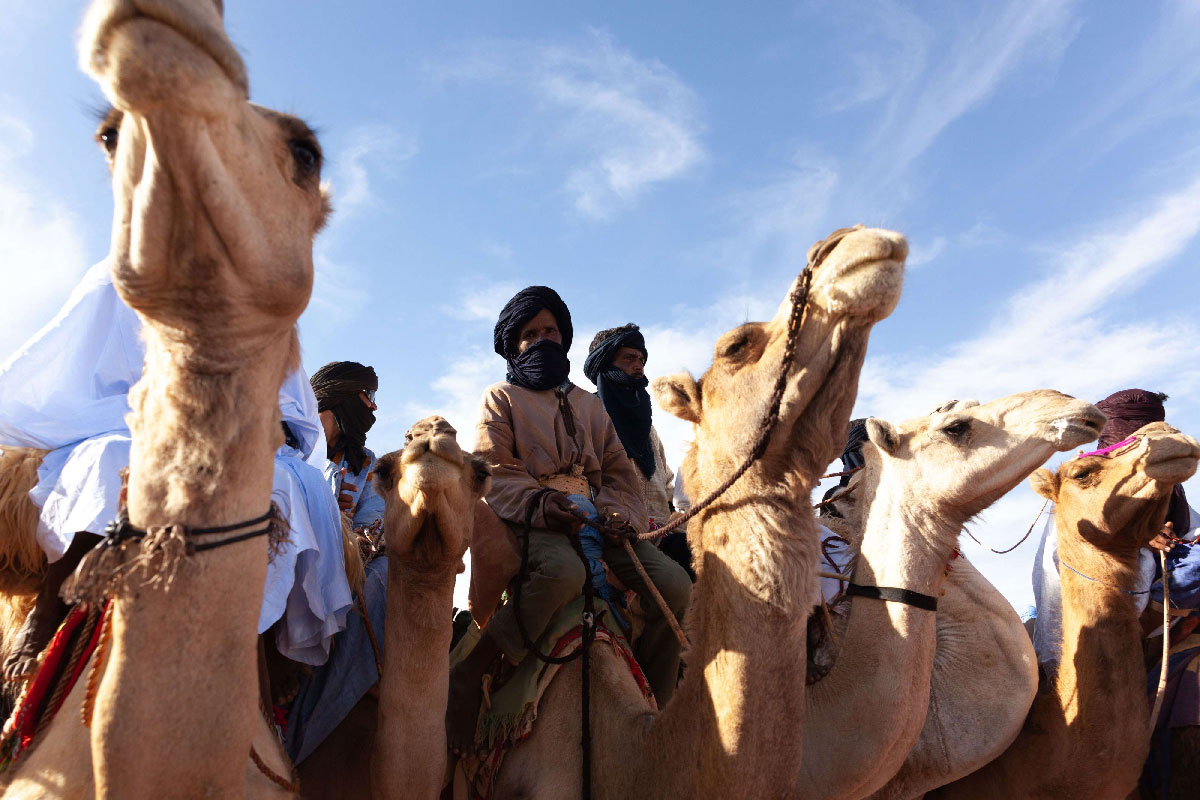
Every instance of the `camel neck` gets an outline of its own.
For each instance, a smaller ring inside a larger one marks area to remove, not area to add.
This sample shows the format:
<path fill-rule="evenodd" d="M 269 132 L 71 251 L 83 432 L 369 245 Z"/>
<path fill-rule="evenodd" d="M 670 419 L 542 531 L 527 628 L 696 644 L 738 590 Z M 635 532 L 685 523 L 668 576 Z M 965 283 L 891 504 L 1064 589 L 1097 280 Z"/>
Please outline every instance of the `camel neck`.
<path fill-rule="evenodd" d="M 129 518 L 134 525 L 180 523 L 192 526 L 226 524 L 258 516 L 267 508 L 272 482 L 271 460 L 282 439 L 279 419 L 278 395 L 295 337 L 281 337 L 257 365 L 217 372 L 198 372 L 187 359 L 172 353 L 148 326 L 145 375 L 130 392 L 132 441 L 129 492 Z M 272 376 L 270 364 L 280 365 Z"/>
<path fill-rule="evenodd" d="M 1134 597 L 1137 551 L 1120 556 L 1104 553 L 1083 539 L 1070 520 L 1058 515 L 1059 561 L 1069 563 L 1083 575 L 1065 569 L 1060 571 L 1062 591 L 1062 660 L 1057 673 L 1054 697 L 1072 752 L 1067 758 L 1074 763 L 1089 762 L 1101 766 L 1094 777 L 1102 784 L 1131 785 L 1145 759 L 1149 708 L 1145 693 L 1146 674 L 1141 653 L 1141 634 Z M 1091 665 L 1089 669 L 1079 670 L 1076 665 Z"/>
<path fill-rule="evenodd" d="M 400 555 L 388 552 L 387 613 L 383 647 L 385 666 L 379 685 L 379 709 L 371 766 L 372 795 L 378 797 L 405 797 L 423 794 L 420 788 L 408 784 L 408 776 L 427 772 L 410 768 L 404 760 L 422 748 L 412 747 L 397 752 L 397 743 L 445 741 L 444 718 L 449 686 L 449 653 L 452 636 L 452 620 L 448 612 L 452 605 L 457 564 L 414 567 L 405 563 Z M 435 749 L 443 766 L 432 766 L 428 771 L 440 778 L 444 771 L 445 744 Z"/>
<path fill-rule="evenodd" d="M 729 497 L 699 516 L 701 546 L 697 566 L 698 579 L 688 611 L 689 668 L 674 697 L 650 727 L 643 750 L 681 764 L 697 764 L 694 770 L 662 770 L 662 761 L 648 755 L 639 758 L 640 769 L 630 771 L 627 796 L 650 794 L 657 796 L 776 796 L 789 784 L 800 755 L 800 738 L 784 734 L 785 727 L 795 730 L 803 726 L 806 622 L 816 581 L 817 537 L 814 518 L 802 499 L 808 492 L 758 492 L 753 499 Z M 772 752 L 770 761 L 738 757 L 734 754 Z M 760 722 L 779 719 L 779 725 Z"/>
<path fill-rule="evenodd" d="M 855 596 L 850 599 L 850 613 L 831 672 L 807 689 L 806 729 L 826 731 L 861 728 L 860 720 L 869 717 L 873 723 L 854 737 L 806 737 L 798 787 L 821 786 L 825 796 L 867 796 L 898 770 L 920 733 L 927 712 L 936 643 L 936 612 L 905 604 Z M 892 491 L 882 483 L 873 498 L 863 498 L 868 507 L 863 537 L 852 575 L 856 584 L 907 589 L 938 598 L 942 593 L 947 569 L 962 521 L 915 506 L 902 490 Z M 878 699 L 887 697 L 886 707 L 877 706 Z"/>
<path fill-rule="evenodd" d="M 147 742 L 178 742 L 182 731 L 222 731 L 221 737 L 192 737 L 182 772 L 194 764 L 205 765 L 205 792 L 215 795 L 240 795 L 247 747 L 261 721 L 257 709 L 257 628 L 267 567 L 267 541 L 260 537 L 186 557 L 169 586 L 145 586 L 117 596 L 114 606 L 112 656 L 97 694 L 94 734 L 100 744 L 92 750 L 98 775 L 128 775 L 127 754 L 141 751 Z M 286 370 L 295 358 L 295 337 L 292 328 L 260 351 L 260 361 L 230 370 L 196 369 L 197 361 L 175 343 L 166 343 L 154 325 L 147 325 L 146 372 L 130 392 L 132 439 L 128 504 L 130 522 L 137 527 L 174 524 L 202 527 L 234 523 L 260 516 L 269 506 L 273 475 L 272 457 L 282 439 L 277 396 Z M 179 686 L 189 686 L 189 703 L 178 704 Z M 123 784 L 116 794 L 130 796 L 139 793 Z"/>

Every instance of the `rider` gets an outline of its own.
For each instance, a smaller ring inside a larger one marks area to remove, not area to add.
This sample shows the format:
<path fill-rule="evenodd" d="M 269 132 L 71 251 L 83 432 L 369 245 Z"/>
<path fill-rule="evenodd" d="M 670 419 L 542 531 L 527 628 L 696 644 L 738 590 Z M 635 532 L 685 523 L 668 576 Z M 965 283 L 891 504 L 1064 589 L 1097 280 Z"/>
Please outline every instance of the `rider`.
<path fill-rule="evenodd" d="M 601 401 L 570 383 L 568 353 L 573 333 L 570 313 L 556 291 L 540 285 L 519 291 L 505 306 L 494 329 L 494 350 L 508 362 L 507 380 L 486 389 L 476 435 L 477 452 L 493 465 L 493 483 L 486 502 L 521 537 L 530 511 L 529 568 L 520 587 L 522 624 L 531 641 L 537 641 L 557 611 L 579 594 L 586 573 L 569 539 L 586 524 L 607 530 L 622 526 L 645 531 L 648 520 L 636 472 Z M 481 697 L 480 678 L 501 656 L 512 666 L 521 663 L 528 651 L 511 602 L 497 610 L 472 653 L 452 670 L 447 718 L 450 747 L 460 750 L 470 748 Z M 612 537 L 604 549 L 604 559 L 621 581 L 641 595 L 647 625 L 635 651 L 659 704 L 669 701 L 678 676 L 679 646 L 618 538 Z M 633 545 L 649 576 L 677 617 L 682 618 L 690 597 L 690 581 L 682 569 L 645 540 Z"/>
<path fill-rule="evenodd" d="M 59 597 L 60 586 L 118 513 L 122 470 L 129 465 L 131 437 L 125 421 L 130 387 L 142 376 L 144 356 L 140 318 L 117 296 L 106 261 L 88 271 L 58 315 L 0 368 L 0 445 L 46 449 L 30 498 L 39 509 L 37 539 L 49 562 L 37 601 L 5 663 L 5 678 L 15 679 L 27 675 L 68 609 Z M 294 660 L 316 665 L 327 657 L 332 634 L 343 627 L 351 600 L 346 581 L 336 506 L 320 471 L 326 457 L 316 400 L 301 369 L 286 378 L 278 394 L 286 442 L 276 453 L 272 499 L 288 519 L 291 539 L 269 564 L 258 628 L 261 634 L 281 619 L 275 642 L 280 652 Z"/>
<path fill-rule="evenodd" d="M 597 388 L 597 393 L 610 417 L 627 454 L 637 467 L 636 474 L 645 500 L 652 528 L 666 525 L 673 513 L 674 476 L 666 461 L 663 445 L 652 423 L 652 408 L 645 368 L 649 356 L 644 337 L 637 324 L 629 324 L 601 331 L 594 337 L 584 364 L 584 374 Z M 687 571 L 690 578 L 695 579 L 685 530 L 678 529 L 667 534 L 659 544 L 660 549 Z"/>
<path fill-rule="evenodd" d="M 341 511 L 349 517 L 355 530 L 367 530 L 373 540 L 378 538 L 384 515 L 384 500 L 376 491 L 370 477 L 376 458 L 375 453 L 365 446 L 366 435 L 375 422 L 376 398 L 378 379 L 373 368 L 353 361 L 337 361 L 324 365 L 312 375 L 311 384 L 317 399 L 320 419 L 326 437 L 328 461 L 325 466 L 325 475 L 331 486 Z"/>

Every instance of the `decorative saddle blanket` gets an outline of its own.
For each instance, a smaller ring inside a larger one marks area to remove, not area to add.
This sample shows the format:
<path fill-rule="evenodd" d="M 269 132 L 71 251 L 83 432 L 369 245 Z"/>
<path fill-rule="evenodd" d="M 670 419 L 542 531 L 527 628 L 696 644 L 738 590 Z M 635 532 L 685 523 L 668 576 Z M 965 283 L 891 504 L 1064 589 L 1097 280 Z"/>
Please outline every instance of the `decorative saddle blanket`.
<path fill-rule="evenodd" d="M 18 757 L 30 747 L 39 733 L 47 726 L 71 691 L 101 640 L 107 619 L 110 600 L 98 606 L 81 603 L 72 608 L 42 655 L 37 671 L 26 685 L 0 735 L 0 773 L 9 769 Z"/>
<path fill-rule="evenodd" d="M 470 787 L 471 800 L 487 800 L 491 795 L 505 756 L 511 747 L 527 738 L 533 729 L 541 699 L 562 665 L 543 663 L 531 652 L 502 686 L 492 691 L 480 711 L 475 740 L 478 755 L 465 756 L 458 762 Z M 547 642 L 554 642 L 547 655 L 562 657 L 578 651 L 582 644 L 582 624 L 583 598 L 578 598 L 558 612 L 539 645 L 545 649 Z M 637 685 L 651 708 L 656 707 L 651 689 L 625 638 L 619 631 L 605 625 L 606 612 L 602 609 L 597 615 L 595 648 L 608 647 L 625 661 Z M 451 654 L 451 666 L 465 658 L 481 637 L 478 627 L 473 625 Z"/>

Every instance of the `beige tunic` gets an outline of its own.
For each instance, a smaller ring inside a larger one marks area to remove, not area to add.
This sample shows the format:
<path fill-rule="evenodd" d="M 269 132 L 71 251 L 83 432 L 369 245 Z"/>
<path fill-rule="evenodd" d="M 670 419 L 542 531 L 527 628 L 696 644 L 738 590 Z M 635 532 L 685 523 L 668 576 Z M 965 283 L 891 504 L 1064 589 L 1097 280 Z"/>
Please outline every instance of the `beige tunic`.
<path fill-rule="evenodd" d="M 674 495 L 673 474 L 666 461 L 664 447 L 655 429 L 651 427 L 650 440 L 655 460 L 655 472 L 648 480 L 635 464 L 635 473 L 642 487 L 648 514 L 660 526 L 665 524 L 671 513 L 670 504 Z"/>
<path fill-rule="evenodd" d="M 492 488 L 487 497 L 488 505 L 504 520 L 523 525 L 529 498 L 541 488 L 538 479 L 557 474 L 569 473 L 573 464 L 580 464 L 593 492 L 595 506 L 602 512 L 620 511 L 639 532 L 647 529 L 648 522 L 639 471 L 626 454 L 608 414 L 597 397 L 571 384 L 566 399 L 575 423 L 575 436 L 571 436 L 559 407 L 559 394 L 554 390 L 534 391 L 503 382 L 490 386 L 484 394 L 480 419 L 476 432 L 476 452 L 493 466 Z M 533 517 L 534 527 L 546 527 L 540 504 Z"/>

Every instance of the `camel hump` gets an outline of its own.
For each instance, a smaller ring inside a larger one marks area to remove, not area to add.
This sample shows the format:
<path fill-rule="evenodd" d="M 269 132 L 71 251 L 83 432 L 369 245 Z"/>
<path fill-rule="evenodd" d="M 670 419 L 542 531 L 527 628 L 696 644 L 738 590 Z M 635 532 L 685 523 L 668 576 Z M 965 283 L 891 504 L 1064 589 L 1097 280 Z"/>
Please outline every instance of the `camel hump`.
<path fill-rule="evenodd" d="M 7 583 L 13 578 L 26 579 L 41 575 L 45 566 L 45 555 L 36 538 L 39 511 L 30 498 L 28 493 L 37 483 L 37 471 L 47 451 L 33 448 L 5 447 L 0 450 L 0 582 Z"/>

